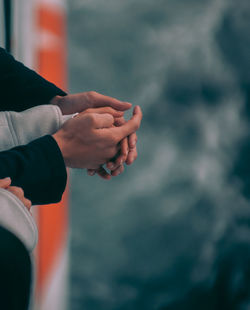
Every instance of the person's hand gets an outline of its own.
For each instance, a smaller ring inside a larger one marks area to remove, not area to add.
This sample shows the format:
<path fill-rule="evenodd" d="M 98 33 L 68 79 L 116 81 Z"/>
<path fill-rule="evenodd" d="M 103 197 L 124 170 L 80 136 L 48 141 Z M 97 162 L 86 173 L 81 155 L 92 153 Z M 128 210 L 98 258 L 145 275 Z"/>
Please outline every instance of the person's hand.
<path fill-rule="evenodd" d="M 119 111 L 125 111 L 131 108 L 131 104 L 127 102 L 120 101 L 114 98 L 103 95 L 93 91 L 89 91 L 91 92 L 86 92 L 64 96 L 56 96 L 49 102 L 58 106 L 61 110 L 63 115 L 78 113 L 96 108 L 105 107 L 110 107 Z M 115 161 L 111 161 L 107 167 L 111 170 L 111 175 L 116 176 L 123 172 L 124 168 L 123 164 L 125 161 L 127 165 L 131 165 L 137 157 L 136 143 L 137 139 L 136 133 L 132 133 L 129 137 L 124 139 L 121 143 L 121 150 L 119 156 L 116 156 Z M 110 179 L 110 175 L 106 171 L 104 168 L 100 167 L 97 171 L 89 169 L 88 172 L 89 175 L 93 175 L 97 172 L 101 177 L 106 179 Z"/>
<path fill-rule="evenodd" d="M 13 186 L 11 186 L 11 180 L 8 176 L 7 178 L 1 179 L 0 180 L 0 188 L 6 189 L 7 190 L 13 194 L 23 203 L 26 208 L 30 211 L 31 207 L 31 201 L 26 198 L 25 198 L 23 189 L 19 187 Z"/>
<path fill-rule="evenodd" d="M 137 137 L 136 132 L 134 132 L 126 138 L 121 141 L 121 146 L 120 157 L 119 155 L 115 161 L 115 162 L 107 164 L 107 168 L 114 172 L 118 167 L 124 163 L 128 165 L 130 165 L 136 160 L 137 156 L 137 150 L 136 146 L 137 142 Z M 122 116 L 121 118 L 117 118 L 115 122 L 115 126 L 121 126 L 125 124 L 126 122 L 125 120 Z"/>
<path fill-rule="evenodd" d="M 137 136 L 135 132 L 130 135 L 130 136 L 123 139 L 120 143 L 120 150 L 116 156 L 111 161 L 107 163 L 106 167 L 111 171 L 111 175 L 102 167 L 96 170 L 92 169 L 88 169 L 88 173 L 91 177 L 96 173 L 101 177 L 105 179 L 109 179 L 113 176 L 117 176 L 124 171 L 124 163 L 130 165 L 136 160 L 137 156 L 137 148 L 136 150 Z M 123 117 L 123 112 L 118 111 L 113 109 L 109 107 L 105 107 L 101 108 L 91 108 L 86 110 L 81 114 L 94 113 L 103 114 L 107 113 L 111 114 L 114 118 L 114 125 L 119 126 L 124 125 L 126 121 Z"/>
<path fill-rule="evenodd" d="M 111 174 L 110 174 L 102 167 L 96 170 L 90 169 L 88 169 L 88 175 L 92 176 L 96 173 L 101 177 L 108 180 L 113 176 L 114 177 L 120 175 L 124 170 L 124 162 L 128 165 L 130 165 L 136 160 L 137 156 L 137 150 L 136 146 L 137 140 L 137 136 L 135 132 L 123 139 L 120 143 L 120 149 L 117 155 L 106 164 L 107 169 L 111 170 Z M 120 118 L 115 121 L 115 126 L 119 126 L 124 125 L 126 121 L 122 118 Z"/>
<path fill-rule="evenodd" d="M 142 115 L 140 107 L 136 106 L 132 118 L 120 127 L 114 127 L 115 119 L 111 114 L 83 113 L 80 114 L 66 122 L 58 132 L 53 135 L 53 136 L 62 152 L 66 166 L 73 168 L 80 168 L 99 169 L 100 166 L 106 163 L 111 159 L 115 157 L 120 148 L 119 144 L 121 140 L 135 132 L 140 126 Z"/>
<path fill-rule="evenodd" d="M 84 92 L 75 94 L 71 94 L 64 96 L 56 96 L 51 99 L 50 103 L 58 106 L 61 110 L 63 115 L 67 115 L 82 112 L 90 108 L 110 107 L 119 111 L 126 111 L 132 107 L 131 103 L 121 101 L 111 97 L 100 94 L 94 91 Z"/>

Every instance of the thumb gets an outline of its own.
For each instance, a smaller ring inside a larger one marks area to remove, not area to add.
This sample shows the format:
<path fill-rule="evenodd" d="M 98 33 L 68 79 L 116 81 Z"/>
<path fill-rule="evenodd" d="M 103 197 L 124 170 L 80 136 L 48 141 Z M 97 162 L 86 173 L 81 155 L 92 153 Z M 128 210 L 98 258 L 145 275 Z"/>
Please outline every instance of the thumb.
<path fill-rule="evenodd" d="M 7 177 L 3 179 L 0 179 L 0 188 L 1 188 L 5 189 L 11 185 L 11 179 L 8 177 Z"/>
<path fill-rule="evenodd" d="M 128 136 L 139 129 L 141 123 L 142 117 L 142 112 L 139 106 L 136 106 L 134 109 L 132 118 L 123 124 L 118 127 L 115 127 L 111 129 L 116 136 L 120 141 L 124 138 Z"/>
<path fill-rule="evenodd" d="M 95 93 L 95 99 L 93 104 L 92 105 L 93 108 L 104 107 L 108 106 L 113 108 L 113 109 L 121 111 L 125 111 L 131 108 L 132 106 L 132 104 L 130 103 L 121 101 L 114 98 L 97 93 Z"/>
<path fill-rule="evenodd" d="M 90 108 L 86 110 L 83 112 L 82 113 L 84 114 L 89 113 L 106 114 L 110 114 L 115 118 L 119 118 L 123 117 L 124 113 L 125 112 L 119 111 L 118 111 L 110 107 L 101 107 L 99 108 Z"/>

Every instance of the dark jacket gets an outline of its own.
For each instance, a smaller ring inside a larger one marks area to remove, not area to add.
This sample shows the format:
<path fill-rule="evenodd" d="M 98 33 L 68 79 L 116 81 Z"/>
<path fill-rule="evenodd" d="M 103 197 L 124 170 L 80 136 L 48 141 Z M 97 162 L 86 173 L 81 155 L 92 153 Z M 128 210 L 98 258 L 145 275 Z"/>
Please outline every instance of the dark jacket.
<path fill-rule="evenodd" d="M 52 136 L 44 136 L 24 146 L 17 147 L 7 151 L 0 152 L 0 178 L 11 177 L 12 181 L 12 185 L 22 187 L 26 197 L 30 199 L 33 204 L 41 204 L 52 203 L 60 201 L 66 185 L 67 174 L 63 158 L 59 148 Z M 21 111 L 39 105 L 48 104 L 51 99 L 57 95 L 66 95 L 63 91 L 17 61 L 3 49 L 0 47 L 0 111 Z"/>

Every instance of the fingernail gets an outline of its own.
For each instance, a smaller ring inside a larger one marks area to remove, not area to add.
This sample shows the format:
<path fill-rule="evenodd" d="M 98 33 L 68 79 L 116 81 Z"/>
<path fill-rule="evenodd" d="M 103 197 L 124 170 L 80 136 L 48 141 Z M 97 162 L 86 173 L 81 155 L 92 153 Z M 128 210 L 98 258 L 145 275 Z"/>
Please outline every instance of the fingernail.
<path fill-rule="evenodd" d="M 3 178 L 7 181 L 11 181 L 11 178 L 9 177 Z"/>

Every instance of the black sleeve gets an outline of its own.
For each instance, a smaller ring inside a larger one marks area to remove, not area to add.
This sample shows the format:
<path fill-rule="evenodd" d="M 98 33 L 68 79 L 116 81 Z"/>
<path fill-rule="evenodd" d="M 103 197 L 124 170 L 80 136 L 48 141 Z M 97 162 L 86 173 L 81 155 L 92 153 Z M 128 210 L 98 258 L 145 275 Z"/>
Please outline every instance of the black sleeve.
<path fill-rule="evenodd" d="M 2 48 L 0 48 L 0 111 L 15 111 L 19 112 L 38 105 L 48 104 L 49 102 L 54 96 L 59 95 L 63 96 L 67 94 L 53 84 L 44 79 L 39 75 L 35 72 L 31 70 L 26 67 L 21 63 L 17 61 L 9 54 Z"/>
<path fill-rule="evenodd" d="M 24 191 L 25 197 L 31 200 L 33 204 L 46 204 L 60 201 L 66 185 L 67 174 L 63 158 L 60 150 L 56 142 L 52 136 L 44 136 L 24 146 L 20 146 L 4 152 L 0 152 L 0 178 L 10 177 L 12 181 L 12 185 L 21 187 Z"/>

